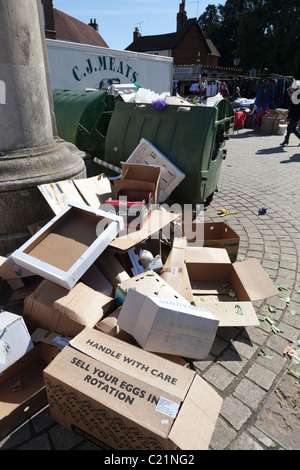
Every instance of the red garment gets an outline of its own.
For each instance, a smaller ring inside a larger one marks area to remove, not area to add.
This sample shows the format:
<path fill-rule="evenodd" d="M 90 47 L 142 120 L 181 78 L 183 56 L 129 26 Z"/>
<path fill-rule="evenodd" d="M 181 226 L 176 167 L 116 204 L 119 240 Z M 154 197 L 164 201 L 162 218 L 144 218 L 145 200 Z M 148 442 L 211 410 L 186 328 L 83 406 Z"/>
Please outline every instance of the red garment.
<path fill-rule="evenodd" d="M 238 111 L 240 112 L 235 112 L 235 116 L 234 129 L 237 130 L 241 129 L 243 127 L 247 117 L 247 113 L 244 111 Z"/>

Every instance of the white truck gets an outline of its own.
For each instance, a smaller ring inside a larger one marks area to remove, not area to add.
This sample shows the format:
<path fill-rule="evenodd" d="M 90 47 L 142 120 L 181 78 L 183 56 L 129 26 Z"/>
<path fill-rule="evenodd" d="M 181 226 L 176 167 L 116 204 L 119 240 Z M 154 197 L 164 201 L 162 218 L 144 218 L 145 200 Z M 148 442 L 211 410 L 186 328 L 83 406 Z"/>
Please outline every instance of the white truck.
<path fill-rule="evenodd" d="M 84 90 L 88 88 L 100 89 L 107 88 L 112 85 L 136 83 L 147 89 L 151 90 L 159 94 L 166 92 L 172 92 L 173 66 L 173 58 L 164 56 L 113 49 L 65 41 L 46 39 L 48 57 L 51 83 L 52 89 Z"/>

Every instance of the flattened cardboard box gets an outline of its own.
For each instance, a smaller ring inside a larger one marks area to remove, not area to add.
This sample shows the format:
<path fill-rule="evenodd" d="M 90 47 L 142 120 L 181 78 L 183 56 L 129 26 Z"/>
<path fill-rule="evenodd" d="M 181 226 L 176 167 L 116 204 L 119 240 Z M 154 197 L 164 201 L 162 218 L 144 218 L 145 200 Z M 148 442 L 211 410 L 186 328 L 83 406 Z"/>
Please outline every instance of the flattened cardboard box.
<path fill-rule="evenodd" d="M 106 199 L 112 195 L 112 189 L 111 184 L 107 177 L 101 175 L 93 177 L 75 180 L 67 180 L 41 185 L 38 186 L 39 190 L 46 200 L 53 211 L 56 216 L 69 204 L 73 202 L 85 203 L 94 208 L 99 209 Z"/>
<path fill-rule="evenodd" d="M 203 450 L 208 448 L 222 403 L 221 397 L 199 376 L 193 371 L 93 329 L 86 328 L 54 359 L 44 371 L 44 376 L 51 417 L 63 426 L 99 446 L 119 450 L 146 450 L 179 449 Z"/>
<path fill-rule="evenodd" d="M 10 256 L 6 257 L 0 256 L 0 277 L 5 280 L 13 290 L 18 289 L 24 287 L 24 283 L 22 279 L 26 277 L 30 277 L 35 274 L 27 270 L 16 264 Z"/>
<path fill-rule="evenodd" d="M 37 274 L 66 288 L 71 289 L 105 249 L 124 227 L 123 218 L 97 209 L 93 209 L 86 205 L 75 204 L 69 205 L 19 248 L 12 253 L 12 259 L 18 264 Z"/>

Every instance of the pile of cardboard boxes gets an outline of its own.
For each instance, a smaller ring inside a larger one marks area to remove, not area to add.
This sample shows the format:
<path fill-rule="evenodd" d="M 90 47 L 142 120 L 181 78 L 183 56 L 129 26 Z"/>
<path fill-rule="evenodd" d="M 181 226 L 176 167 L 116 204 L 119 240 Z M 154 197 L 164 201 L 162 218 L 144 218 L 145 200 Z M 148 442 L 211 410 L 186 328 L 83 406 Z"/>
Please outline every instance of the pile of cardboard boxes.
<path fill-rule="evenodd" d="M 195 220 L 188 226 L 175 214 L 164 209 L 158 204 L 161 172 L 160 167 L 135 163 L 123 164 L 121 177 L 114 181 L 104 175 L 87 179 L 53 183 L 39 188 L 53 210 L 54 216 L 30 227 L 31 238 L 14 252 L 0 259 L 0 277 L 9 294 L 0 315 L 0 438 L 4 437 L 48 402 L 52 416 L 57 422 L 101 448 L 149 450 L 170 449 L 208 449 L 223 399 L 189 366 L 191 361 L 207 359 L 219 327 L 258 325 L 253 301 L 276 295 L 277 290 L 256 260 L 236 261 L 240 237 L 224 222 L 203 224 L 204 240 L 194 240 L 188 233 L 194 233 L 199 223 Z M 19 314 L 12 311 L 21 305 L 23 310 Z M 178 225 L 183 227 L 181 236 L 177 236 Z M 129 213 L 134 205 L 135 219 Z"/>

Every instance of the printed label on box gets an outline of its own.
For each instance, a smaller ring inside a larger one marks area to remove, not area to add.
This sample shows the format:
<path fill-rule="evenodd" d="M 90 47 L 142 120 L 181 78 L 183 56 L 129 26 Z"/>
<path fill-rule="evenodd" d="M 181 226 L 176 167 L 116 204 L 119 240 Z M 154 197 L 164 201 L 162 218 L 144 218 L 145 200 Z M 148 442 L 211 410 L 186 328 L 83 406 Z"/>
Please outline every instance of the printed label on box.
<path fill-rule="evenodd" d="M 155 410 L 168 416 L 175 419 L 178 412 L 179 406 L 180 405 L 163 397 L 160 397 L 157 405 L 155 409 Z"/>

